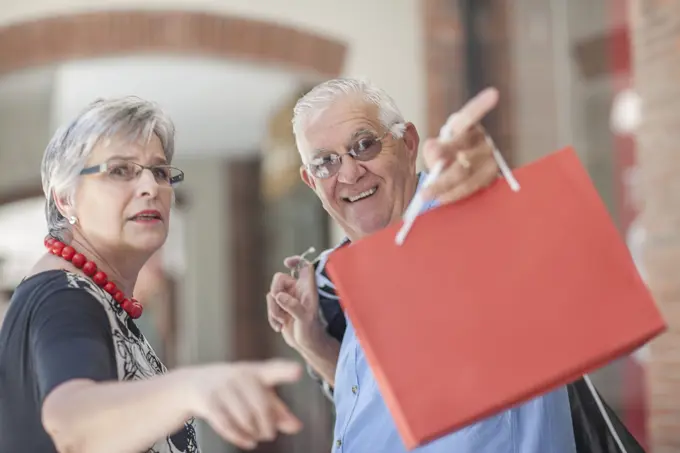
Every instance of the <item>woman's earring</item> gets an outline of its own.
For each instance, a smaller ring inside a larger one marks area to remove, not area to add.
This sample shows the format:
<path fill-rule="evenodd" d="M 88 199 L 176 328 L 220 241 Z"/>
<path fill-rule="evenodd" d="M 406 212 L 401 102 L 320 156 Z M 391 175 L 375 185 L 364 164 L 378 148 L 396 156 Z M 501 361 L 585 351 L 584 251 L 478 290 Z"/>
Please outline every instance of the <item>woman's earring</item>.
<path fill-rule="evenodd" d="M 75 225 L 77 222 L 77 217 L 72 215 L 72 216 L 69 217 L 69 220 L 68 220 L 71 225 Z"/>

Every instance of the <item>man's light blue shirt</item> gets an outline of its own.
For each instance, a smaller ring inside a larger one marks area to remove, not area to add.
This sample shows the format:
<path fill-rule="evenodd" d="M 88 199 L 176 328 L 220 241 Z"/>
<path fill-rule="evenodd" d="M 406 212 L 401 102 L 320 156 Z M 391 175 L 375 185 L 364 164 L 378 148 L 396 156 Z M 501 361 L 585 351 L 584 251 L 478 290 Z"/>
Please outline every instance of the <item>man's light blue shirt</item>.
<path fill-rule="evenodd" d="M 453 433 L 414 450 L 415 453 L 576 453 L 567 389 L 564 387 Z M 351 323 L 347 318 L 347 327 L 342 342 L 335 376 L 334 397 L 336 412 L 333 453 L 402 453 L 407 451 L 399 435 L 392 417 L 385 404 Z M 425 175 L 421 174 L 417 190 L 421 187 Z M 436 204 L 431 202 L 423 210 L 432 209 Z"/>

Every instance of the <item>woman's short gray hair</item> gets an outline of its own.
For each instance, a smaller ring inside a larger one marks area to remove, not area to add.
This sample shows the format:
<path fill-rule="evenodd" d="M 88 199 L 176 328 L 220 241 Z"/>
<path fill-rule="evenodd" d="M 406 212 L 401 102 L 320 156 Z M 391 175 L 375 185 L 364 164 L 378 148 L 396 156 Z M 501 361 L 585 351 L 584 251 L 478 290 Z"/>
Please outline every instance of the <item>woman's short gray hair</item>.
<path fill-rule="evenodd" d="M 115 137 L 123 137 L 132 143 L 141 140 L 150 140 L 153 133 L 160 139 L 166 159 L 170 163 L 174 153 L 174 137 L 175 131 L 173 122 L 156 104 L 134 96 L 97 100 L 89 105 L 71 122 L 57 130 L 47 147 L 44 154 L 41 167 L 42 186 L 47 201 L 45 210 L 49 235 L 63 239 L 63 234 L 69 227 L 69 222 L 58 209 L 55 198 L 65 199 L 72 203 L 79 176 L 95 146 L 103 140 Z"/>
<path fill-rule="evenodd" d="M 387 92 L 368 81 L 354 78 L 335 78 L 322 83 L 316 86 L 298 100 L 294 108 L 292 121 L 294 134 L 300 148 L 300 139 L 308 123 L 316 118 L 336 100 L 347 95 L 358 95 L 368 103 L 376 104 L 379 109 L 379 118 L 381 123 L 385 128 L 390 130 L 395 137 L 400 138 L 405 130 L 405 121 L 403 116 L 393 99 Z M 403 126 L 395 128 L 395 123 Z"/>

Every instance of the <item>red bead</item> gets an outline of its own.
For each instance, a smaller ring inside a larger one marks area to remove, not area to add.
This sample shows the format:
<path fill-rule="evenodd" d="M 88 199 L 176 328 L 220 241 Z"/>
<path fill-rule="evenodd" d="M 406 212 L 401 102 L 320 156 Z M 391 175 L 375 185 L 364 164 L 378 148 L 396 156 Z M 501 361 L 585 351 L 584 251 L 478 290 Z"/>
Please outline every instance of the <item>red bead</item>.
<path fill-rule="evenodd" d="M 95 273 L 92 277 L 94 282 L 99 286 L 101 286 L 105 285 L 108 279 L 108 277 L 104 272 L 100 271 Z"/>
<path fill-rule="evenodd" d="M 116 285 L 112 282 L 110 282 L 110 281 L 106 283 L 103 288 L 106 292 L 112 295 L 117 291 Z"/>
<path fill-rule="evenodd" d="M 115 301 L 120 304 L 124 311 L 133 319 L 137 319 L 143 314 L 143 306 L 135 298 L 127 299 L 122 291 L 118 290 L 115 283 L 108 281 L 108 276 L 102 271 L 98 271 L 97 265 L 93 262 L 88 260 L 83 254 L 77 252 L 73 247 L 69 246 L 54 238 L 49 236 L 44 239 L 44 244 L 53 255 L 59 256 L 72 263 L 76 268 L 81 269 L 85 275 L 92 278 L 94 282 L 112 296 Z"/>
<path fill-rule="evenodd" d="M 143 311 L 143 307 L 140 302 L 134 301 L 130 303 L 131 307 L 131 308 L 125 311 L 127 311 L 131 318 L 136 319 L 137 319 L 142 315 Z"/>
<path fill-rule="evenodd" d="M 80 253 L 76 253 L 73 257 L 71 261 L 74 266 L 79 269 L 83 267 L 87 260 L 85 256 L 84 255 Z"/>
<path fill-rule="evenodd" d="M 71 261 L 76 253 L 75 249 L 73 247 L 69 246 L 65 246 L 61 251 L 61 255 L 65 260 L 70 261 Z"/>
<path fill-rule="evenodd" d="M 95 263 L 91 261 L 87 261 L 84 265 L 82 269 L 86 276 L 92 277 L 97 271 L 97 267 Z"/>
<path fill-rule="evenodd" d="M 52 246 L 51 249 L 51 253 L 57 256 L 60 256 L 62 251 L 65 246 L 64 244 L 58 241 L 55 241 Z"/>

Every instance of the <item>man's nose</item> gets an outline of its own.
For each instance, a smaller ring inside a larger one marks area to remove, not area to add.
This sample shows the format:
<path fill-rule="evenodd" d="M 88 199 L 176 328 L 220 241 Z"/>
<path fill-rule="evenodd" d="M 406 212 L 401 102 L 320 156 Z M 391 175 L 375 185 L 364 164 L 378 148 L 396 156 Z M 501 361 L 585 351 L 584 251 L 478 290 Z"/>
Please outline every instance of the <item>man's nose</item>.
<path fill-rule="evenodd" d="M 356 160 L 349 155 L 346 154 L 342 156 L 340 169 L 338 173 L 338 181 L 347 184 L 353 184 L 357 182 L 366 172 L 365 168 L 359 164 Z"/>

